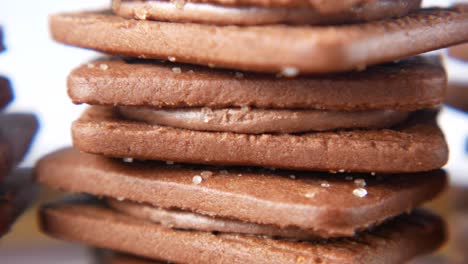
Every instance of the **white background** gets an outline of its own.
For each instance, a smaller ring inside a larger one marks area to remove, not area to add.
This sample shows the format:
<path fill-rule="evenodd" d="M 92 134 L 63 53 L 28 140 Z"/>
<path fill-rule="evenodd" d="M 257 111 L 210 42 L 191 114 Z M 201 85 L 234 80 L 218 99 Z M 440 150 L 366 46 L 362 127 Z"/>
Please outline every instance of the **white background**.
<path fill-rule="evenodd" d="M 0 73 L 10 77 L 16 93 L 16 100 L 7 111 L 24 111 L 36 113 L 41 121 L 41 130 L 31 151 L 26 161 L 26 165 L 31 165 L 41 156 L 58 148 L 71 144 L 70 129 L 71 122 L 76 119 L 83 110 L 83 106 L 74 106 L 66 95 L 66 77 L 70 70 L 98 54 L 77 48 L 68 47 L 55 43 L 49 38 L 47 18 L 49 14 L 64 11 L 73 11 L 87 9 L 103 8 L 110 5 L 110 0 L 92 0 L 68 1 L 64 0 L 20 1 L 14 1 L 0 0 L 0 22 L 4 27 L 5 34 L 8 51 L 0 56 Z M 432 0 L 425 3 L 442 5 L 448 1 L 438 0 Z"/>

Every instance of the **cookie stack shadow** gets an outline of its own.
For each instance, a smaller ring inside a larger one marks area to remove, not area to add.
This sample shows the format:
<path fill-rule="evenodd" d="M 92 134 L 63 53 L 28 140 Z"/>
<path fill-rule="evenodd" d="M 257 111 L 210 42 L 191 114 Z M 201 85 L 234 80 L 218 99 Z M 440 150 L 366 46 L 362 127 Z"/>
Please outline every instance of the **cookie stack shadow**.
<path fill-rule="evenodd" d="M 37 193 L 37 189 L 33 183 L 32 174 L 30 169 L 16 169 L 17 165 L 21 162 L 30 147 L 38 127 L 38 122 L 35 116 L 31 114 L 21 113 L 0 113 L 0 237 L 5 236 L 8 232 L 15 221 L 34 199 Z M 13 99 L 13 92 L 9 81 L 6 77 L 0 76 L 0 111 L 3 111 Z M 3 32 L 0 26 L 0 52 L 3 52 L 5 48 L 3 44 Z"/>
<path fill-rule="evenodd" d="M 108 250 L 95 255 L 104 263 L 126 263 L 139 260 L 123 253 L 145 258 L 142 263 L 159 260 L 186 263 L 400 263 L 436 250 L 443 244 L 446 235 L 443 221 L 434 214 L 417 208 L 440 193 L 446 185 L 447 177 L 440 168 L 448 161 L 448 150 L 444 137 L 435 121 L 438 106 L 443 102 L 446 88 L 446 75 L 437 58 L 412 55 L 468 41 L 468 13 L 464 8 L 419 9 L 420 1 L 370 1 L 263 1 L 247 0 L 223 6 L 224 1 L 212 2 L 114 1 L 110 11 L 59 14 L 49 17 L 53 39 L 63 43 L 104 52 L 114 56 L 101 58 L 78 67 L 68 76 L 68 92 L 73 103 L 92 105 L 72 126 L 74 149 L 63 149 L 44 157 L 37 165 L 36 178 L 43 185 L 81 195 L 43 206 L 40 212 L 41 229 L 48 235 Z"/>

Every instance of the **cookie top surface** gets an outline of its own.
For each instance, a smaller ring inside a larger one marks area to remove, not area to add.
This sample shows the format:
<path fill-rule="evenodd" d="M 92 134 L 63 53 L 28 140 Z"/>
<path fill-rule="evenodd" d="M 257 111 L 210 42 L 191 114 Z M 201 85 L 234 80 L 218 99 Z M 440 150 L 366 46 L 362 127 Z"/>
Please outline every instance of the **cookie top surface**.
<path fill-rule="evenodd" d="M 308 7 L 266 6 L 226 5 L 208 1 L 201 3 L 192 1 L 188 2 L 182 1 L 152 0 L 141 1 L 127 0 L 114 0 L 112 3 L 112 9 L 116 15 L 131 19 L 179 22 L 187 22 L 202 23 L 222 25 L 256 25 L 279 24 L 305 24 L 316 25 L 349 24 L 403 16 L 420 8 L 421 0 L 378 0 L 370 2 L 348 9 L 336 9 L 335 11 L 324 13 L 319 10 Z"/>
<path fill-rule="evenodd" d="M 215 259 L 222 263 L 243 262 L 266 263 L 295 263 L 299 260 L 304 263 L 402 263 L 418 255 L 427 253 L 437 248 L 442 244 L 445 234 L 442 220 L 432 215 L 423 213 L 417 213 L 407 216 L 403 216 L 370 232 L 366 232 L 354 238 L 317 243 L 311 242 L 299 242 L 278 240 L 233 234 L 214 234 L 207 232 L 184 231 L 169 229 L 157 224 L 127 216 L 98 205 L 74 201 L 65 203 L 49 205 L 41 209 L 40 216 L 42 229 L 46 234 L 60 238 L 79 242 L 102 248 L 121 251 L 149 258 L 162 259 L 177 262 L 186 262 L 209 263 Z"/>
<path fill-rule="evenodd" d="M 123 119 L 111 108 L 93 106 L 87 110 L 72 126 L 73 145 L 79 150 L 100 155 L 123 158 L 128 157 L 145 160 L 161 160 L 200 164 L 255 166 L 300 170 L 338 171 L 361 172 L 397 173 L 427 171 L 440 168 L 448 161 L 448 148 L 442 133 L 435 121 L 435 113 L 422 111 L 414 114 L 404 123 L 391 129 L 341 131 L 297 134 L 266 134 L 254 135 L 225 132 L 211 132 L 195 131 L 155 125 Z"/>
<path fill-rule="evenodd" d="M 0 110 L 1 110 L 9 104 L 13 99 L 13 92 L 11 88 L 9 80 L 1 76 L 0 77 Z"/>
<path fill-rule="evenodd" d="M 13 167 L 21 161 L 28 150 L 38 128 L 38 122 L 35 116 L 31 114 L 2 114 L 0 117 L 0 179 L 7 175 Z"/>
<path fill-rule="evenodd" d="M 31 170 L 26 169 L 18 169 L 6 178 L 4 182 L 0 183 L 0 237 L 10 230 L 11 226 L 16 219 L 29 205 L 33 200 L 37 194 L 38 190 L 33 183 Z"/>
<path fill-rule="evenodd" d="M 443 102 L 446 90 L 446 76 L 443 68 L 436 58 L 414 57 L 397 63 L 391 63 L 368 68 L 366 71 L 320 76 L 303 76 L 296 78 L 277 78 L 268 74 L 243 73 L 195 66 L 150 61 L 111 59 L 103 58 L 81 66 L 71 72 L 68 78 L 68 93 L 73 102 L 100 105 L 141 106 L 159 108 L 207 107 L 212 108 L 241 107 L 247 106 L 257 108 L 341 110 L 345 111 L 382 109 L 413 110 L 435 106 Z"/>
<path fill-rule="evenodd" d="M 468 10 L 462 7 L 450 9 L 431 9 L 421 10 L 399 19 L 391 19 L 362 24 L 324 27 L 276 25 L 242 27 L 132 20 L 125 19 L 114 15 L 107 11 L 58 14 L 50 16 L 50 27 L 52 36 L 55 40 L 63 43 L 117 55 L 150 59 L 169 59 L 181 62 L 242 70 L 281 73 L 287 76 L 295 76 L 299 74 L 340 72 L 366 68 L 366 66 L 392 61 L 455 44 L 468 40 Z"/>
<path fill-rule="evenodd" d="M 352 235 L 354 231 L 401 213 L 435 196 L 444 188 L 446 179 L 444 172 L 436 171 L 424 173 L 381 176 L 377 177 L 354 174 L 349 175 L 305 172 L 287 172 L 240 168 L 176 166 L 155 162 L 143 162 L 125 163 L 120 160 L 108 159 L 104 157 L 82 153 L 75 150 L 68 149 L 57 152 L 46 157 L 39 162 L 36 169 L 36 177 L 39 182 L 47 186 L 73 192 L 85 193 L 147 203 L 164 208 L 179 208 L 206 215 L 230 218 L 254 223 L 274 225 L 280 227 L 294 226 L 304 229 L 312 229 L 322 232 L 322 236 Z M 197 184 L 194 178 L 210 175 Z M 359 195 L 362 190 L 355 192 L 360 188 L 365 190 L 366 195 Z M 345 176 L 354 176 L 347 180 Z"/>

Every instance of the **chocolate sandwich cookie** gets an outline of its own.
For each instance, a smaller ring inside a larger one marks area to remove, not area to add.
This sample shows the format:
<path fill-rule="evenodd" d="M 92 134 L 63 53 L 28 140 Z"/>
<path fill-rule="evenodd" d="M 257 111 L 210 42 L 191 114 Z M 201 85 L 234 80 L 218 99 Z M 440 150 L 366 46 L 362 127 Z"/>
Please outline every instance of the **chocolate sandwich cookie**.
<path fill-rule="evenodd" d="M 0 116 L 0 179 L 7 175 L 14 166 L 21 161 L 23 157 L 28 150 L 36 132 L 38 127 L 38 122 L 34 115 L 27 114 L 4 114 Z"/>
<path fill-rule="evenodd" d="M 311 240 L 323 238 L 330 238 L 326 235 L 322 235 L 320 231 L 314 230 L 306 230 L 295 227 L 280 228 L 270 225 L 264 225 L 245 222 L 237 220 L 218 218 L 185 211 L 178 210 L 164 209 L 145 204 L 141 204 L 113 199 L 109 199 L 107 203 L 111 208 L 119 212 L 141 219 L 157 223 L 167 227 L 182 230 L 193 230 L 209 232 L 215 232 L 241 234 L 265 236 L 279 238 L 301 240 Z M 329 235 L 331 237 L 352 236 L 349 234 L 337 234 Z"/>
<path fill-rule="evenodd" d="M 446 90 L 446 74 L 438 59 L 417 56 L 397 62 L 370 67 L 366 71 L 318 76 L 300 76 L 296 78 L 275 78 L 267 74 L 244 73 L 187 65 L 165 63 L 157 61 L 128 60 L 103 58 L 81 66 L 71 72 L 68 78 L 68 94 L 74 103 L 84 103 L 96 105 L 119 106 L 135 106 L 157 108 L 201 108 L 206 107 L 214 109 L 249 107 L 263 109 L 296 109 L 350 111 L 379 110 L 387 109 L 403 111 L 410 111 L 437 106 L 443 102 Z"/>
<path fill-rule="evenodd" d="M 228 132 L 209 132 L 188 130 L 144 123 L 123 118 L 112 108 L 94 106 L 87 110 L 82 117 L 73 123 L 72 132 L 74 146 L 82 151 L 113 157 L 128 157 L 146 160 L 169 160 L 179 162 L 209 164 L 258 166 L 300 170 L 367 172 L 394 173 L 426 171 L 442 167 L 448 160 L 448 149 L 442 133 L 435 122 L 434 113 L 422 111 L 414 114 L 404 123 L 391 129 L 377 130 L 359 130 L 313 133 L 295 134 L 240 134 Z"/>
<path fill-rule="evenodd" d="M 88 244 L 94 246 L 133 254 L 149 258 L 162 259 L 175 262 L 210 263 L 215 259 L 221 263 L 241 262 L 264 263 L 401 263 L 418 255 L 429 252 L 439 247 L 442 243 L 445 235 L 442 220 L 430 214 L 419 212 L 403 216 L 376 228 L 369 232 L 365 232 L 353 238 L 325 241 L 320 243 L 277 240 L 263 237 L 193 231 L 186 231 L 170 229 L 148 221 L 138 219 L 119 213 L 100 205 L 84 201 L 70 201 L 44 206 L 40 212 L 41 229 L 47 234 L 56 237 Z"/>
<path fill-rule="evenodd" d="M 0 77 L 0 110 L 1 110 L 9 104 L 13 99 L 13 93 L 10 84 L 9 80 L 1 76 Z"/>
<path fill-rule="evenodd" d="M 96 50 L 112 54 L 151 59 L 160 59 L 234 69 L 281 73 L 287 76 L 293 76 L 303 73 L 322 73 L 346 71 L 357 69 L 361 70 L 367 66 L 396 60 L 413 55 L 459 43 L 468 40 L 468 12 L 466 8 L 457 7 L 450 9 L 432 9 L 420 10 L 402 18 L 390 19 L 362 24 L 326 27 L 277 25 L 240 27 L 134 20 L 125 19 L 112 14 L 108 11 L 57 14 L 50 17 L 50 26 L 52 35 L 55 40 L 67 44 Z"/>
<path fill-rule="evenodd" d="M 150 20 L 180 22 L 191 22 L 224 25 L 259 25 L 285 23 L 290 24 L 305 24 L 322 25 L 355 23 L 395 17 L 400 17 L 419 9 L 422 0 L 380 0 L 364 3 L 361 5 L 345 10 L 338 9 L 334 12 L 323 14 L 319 10 L 308 7 L 292 7 L 241 5 L 222 5 L 214 1 L 192 2 L 185 2 L 185 0 L 174 1 L 164 0 L 148 0 L 144 1 L 132 0 L 112 0 L 112 8 L 115 14 L 127 18 L 134 18 L 140 20 Z"/>
<path fill-rule="evenodd" d="M 411 209 L 436 196 L 445 187 L 446 177 L 443 171 L 435 171 L 425 173 L 377 176 L 353 174 L 349 175 L 340 174 L 332 175 L 326 173 L 265 171 L 261 169 L 180 166 L 157 162 L 140 162 L 128 163 L 99 156 L 82 153 L 70 149 L 57 152 L 46 157 L 39 162 L 36 168 L 36 177 L 38 182 L 49 187 L 77 193 L 87 193 L 98 196 L 111 197 L 115 199 L 146 203 L 159 208 L 178 209 L 211 217 L 214 224 L 225 219 L 236 219 L 239 229 L 239 221 L 258 224 L 249 226 L 250 230 L 271 230 L 275 228 L 289 228 L 290 232 L 300 229 L 310 237 L 316 236 L 325 237 L 352 236 L 356 231 L 361 230 Z"/>
<path fill-rule="evenodd" d="M 37 194 L 37 189 L 33 183 L 31 170 L 21 169 L 14 172 L 3 181 L 0 185 L 0 237 L 4 235 L 8 232 L 12 224 L 16 219 L 30 204 Z"/>

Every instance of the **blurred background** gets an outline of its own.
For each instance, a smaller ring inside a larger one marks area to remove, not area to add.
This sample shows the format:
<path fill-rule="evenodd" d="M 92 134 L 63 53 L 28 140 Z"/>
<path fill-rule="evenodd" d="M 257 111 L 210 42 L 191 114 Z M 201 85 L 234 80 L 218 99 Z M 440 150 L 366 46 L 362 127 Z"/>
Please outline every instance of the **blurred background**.
<path fill-rule="evenodd" d="M 8 50 L 0 55 L 0 74 L 9 77 L 15 90 L 15 102 L 8 107 L 8 112 L 33 112 L 40 118 L 41 126 L 38 136 L 23 165 L 28 167 L 33 166 L 37 159 L 49 152 L 71 144 L 70 129 L 71 122 L 76 119 L 83 110 L 83 106 L 74 106 L 66 95 L 66 77 L 73 68 L 97 56 L 95 52 L 64 46 L 53 42 L 49 36 L 47 18 L 49 14 L 57 12 L 107 8 L 110 4 L 110 0 L 86 0 L 74 1 L 52 0 L 34 1 L 30 0 L 8 1 L 1 0 L 0 5 L 0 23 L 3 27 L 5 35 L 5 43 Z M 35 219 L 36 208 L 32 207 L 20 220 L 9 235 L 0 240 L 0 263 L 91 263 L 86 249 L 66 243 L 48 239 L 38 232 Z M 443 107 L 439 120 L 445 132 L 451 148 L 451 156 L 448 168 L 452 176 L 453 185 L 463 190 L 463 186 L 468 186 L 468 153 L 468 118 L 466 112 L 466 94 L 468 83 L 468 63 L 458 59 L 446 58 L 445 61 L 453 90 L 462 91 L 465 97 L 455 94 L 449 96 L 455 107 Z M 452 199 L 458 199 L 446 195 L 432 205 L 446 214 L 451 207 L 446 205 Z M 428 6 L 435 5 L 440 6 L 447 5 L 456 1 L 433 0 L 424 2 Z M 45 201 L 60 194 L 48 191 L 41 194 L 41 201 Z M 446 55 L 448 51 L 440 51 Z"/>
<path fill-rule="evenodd" d="M 50 39 L 48 29 L 48 15 L 52 13 L 67 11 L 105 8 L 109 6 L 110 0 L 87 0 L 73 1 L 53 0 L 35 1 L 31 0 L 9 1 L 1 0 L 0 5 L 0 24 L 3 28 L 4 34 L 4 40 L 7 51 L 0 54 L 0 75 L 6 76 L 11 80 L 15 95 L 15 100 L 8 108 L 7 112 L 32 112 L 36 114 L 41 122 L 39 133 L 23 165 L 29 167 L 34 165 L 35 161 L 46 153 L 71 144 L 70 127 L 72 121 L 78 117 L 83 108 L 72 104 L 66 94 L 66 78 L 71 69 L 98 55 L 94 52 L 66 47 L 55 43 Z M 24 214 L 14 226 L 12 231 L 0 240 L 0 263 L 17 264 L 30 263 L 47 264 L 64 263 L 79 264 L 92 263 L 87 250 L 81 247 L 47 238 L 39 233 L 36 223 L 37 204 L 53 199 L 60 194 L 49 191 L 42 191 L 40 201 Z"/>

